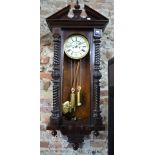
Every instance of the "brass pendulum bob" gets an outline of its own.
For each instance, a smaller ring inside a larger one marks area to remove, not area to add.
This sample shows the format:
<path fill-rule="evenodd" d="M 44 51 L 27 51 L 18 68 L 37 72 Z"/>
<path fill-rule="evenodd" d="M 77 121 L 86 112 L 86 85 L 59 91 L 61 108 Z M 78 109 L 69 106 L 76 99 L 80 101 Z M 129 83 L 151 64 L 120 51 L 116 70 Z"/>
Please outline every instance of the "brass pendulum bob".
<path fill-rule="evenodd" d="M 71 102 L 67 101 L 63 103 L 63 110 L 62 108 L 63 112 L 64 115 L 70 112 L 70 103 Z"/>
<path fill-rule="evenodd" d="M 70 113 L 72 110 L 72 108 L 75 113 L 75 107 L 76 109 L 75 104 L 75 89 L 73 87 L 71 90 L 70 100 L 71 106 L 71 107 L 70 111 L 71 109 Z"/>
<path fill-rule="evenodd" d="M 77 89 L 78 90 L 77 95 L 77 106 L 81 106 L 82 105 L 81 100 L 81 86 L 78 86 Z"/>

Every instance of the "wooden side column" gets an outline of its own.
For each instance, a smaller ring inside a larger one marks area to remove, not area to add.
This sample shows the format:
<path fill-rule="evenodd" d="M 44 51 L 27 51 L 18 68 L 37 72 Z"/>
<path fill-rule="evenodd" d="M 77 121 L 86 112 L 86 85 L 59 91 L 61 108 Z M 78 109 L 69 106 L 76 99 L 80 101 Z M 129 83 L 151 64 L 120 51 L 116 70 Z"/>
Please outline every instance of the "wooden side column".
<path fill-rule="evenodd" d="M 94 105 L 93 116 L 93 120 L 95 124 L 96 128 L 95 130 L 99 130 L 97 128 L 97 126 L 102 125 L 102 118 L 100 114 L 101 113 L 100 108 L 100 80 L 102 76 L 100 72 L 100 41 L 101 43 L 100 38 L 102 37 L 94 37 L 95 51 L 95 59 L 94 64 L 93 79 L 94 79 L 93 83 L 93 87 L 94 101 L 93 100 Z"/>
<path fill-rule="evenodd" d="M 60 68 L 61 52 L 61 36 L 58 32 L 54 33 L 53 38 L 54 46 L 54 50 L 53 67 L 52 75 L 53 81 L 53 107 L 52 114 L 50 118 L 50 121 L 47 127 L 48 130 L 53 130 L 52 135 L 56 135 L 56 130 L 58 130 L 59 126 L 59 122 L 61 117 L 61 113 L 60 109 L 61 103 L 60 104 L 61 100 L 61 79 Z"/>

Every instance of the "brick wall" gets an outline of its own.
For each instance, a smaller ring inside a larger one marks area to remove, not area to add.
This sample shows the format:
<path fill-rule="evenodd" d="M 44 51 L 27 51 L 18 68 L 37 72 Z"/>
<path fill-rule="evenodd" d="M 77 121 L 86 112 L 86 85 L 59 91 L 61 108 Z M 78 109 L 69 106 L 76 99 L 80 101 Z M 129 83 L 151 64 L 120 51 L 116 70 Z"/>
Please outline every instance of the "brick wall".
<path fill-rule="evenodd" d="M 52 35 L 49 30 L 46 24 L 45 19 L 47 17 L 61 9 L 68 4 L 72 4 L 74 0 L 41 0 L 41 16 L 40 14 L 41 20 L 41 31 L 40 36 L 41 40 L 40 53 L 40 89 L 41 87 L 40 94 L 40 134 L 40 139 L 41 155 L 107 155 L 107 137 L 108 133 L 106 127 L 106 131 L 100 132 L 100 136 L 96 137 L 92 134 L 88 137 L 86 137 L 82 148 L 81 148 L 76 151 L 73 150 L 70 144 L 68 144 L 66 136 L 65 138 L 59 131 L 57 137 L 53 137 L 50 132 L 51 131 L 46 131 L 46 126 L 48 121 L 51 114 L 52 106 L 52 79 L 51 75 L 53 58 L 53 40 Z M 108 120 L 108 111 L 107 113 L 108 107 L 108 78 L 107 67 L 108 61 L 113 55 L 114 40 L 113 33 L 114 27 L 113 29 L 114 21 L 113 4 L 113 0 L 81 0 L 80 3 L 81 4 L 85 3 L 102 14 L 110 19 L 110 21 L 106 29 L 102 39 L 101 48 L 101 71 L 102 75 L 101 84 L 101 107 L 103 119 L 107 126 Z"/>

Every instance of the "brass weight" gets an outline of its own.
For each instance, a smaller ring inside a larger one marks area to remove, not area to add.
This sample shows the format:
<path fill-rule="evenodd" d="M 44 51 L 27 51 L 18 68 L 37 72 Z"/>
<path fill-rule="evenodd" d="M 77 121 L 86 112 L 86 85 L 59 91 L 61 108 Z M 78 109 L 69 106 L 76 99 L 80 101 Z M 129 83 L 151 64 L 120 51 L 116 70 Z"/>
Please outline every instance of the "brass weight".
<path fill-rule="evenodd" d="M 81 100 L 81 86 L 78 86 L 77 91 L 78 89 L 77 96 L 77 106 L 81 106 L 82 105 Z"/>
<path fill-rule="evenodd" d="M 70 101 L 71 105 L 71 109 L 75 110 L 74 111 L 74 113 L 76 108 L 75 101 L 75 89 L 73 87 L 71 90 Z"/>
<path fill-rule="evenodd" d="M 63 103 L 63 109 L 62 107 L 63 113 L 64 114 L 71 113 L 76 111 L 76 106 L 80 106 L 82 105 L 81 100 L 81 88 L 80 84 L 77 88 L 77 92 L 75 96 L 75 89 L 74 89 L 76 81 L 76 78 L 74 78 L 73 83 L 73 87 L 71 88 L 70 101 L 67 101 Z M 77 77 L 79 70 L 79 64 L 80 66 L 79 61 L 77 65 L 75 77 Z"/>

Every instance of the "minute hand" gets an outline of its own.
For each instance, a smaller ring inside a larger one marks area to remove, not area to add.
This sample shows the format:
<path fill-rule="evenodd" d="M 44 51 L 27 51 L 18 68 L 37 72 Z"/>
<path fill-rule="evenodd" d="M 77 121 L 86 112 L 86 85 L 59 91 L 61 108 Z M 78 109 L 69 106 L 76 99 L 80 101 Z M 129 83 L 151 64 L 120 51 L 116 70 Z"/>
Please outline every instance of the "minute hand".
<path fill-rule="evenodd" d="M 84 41 L 83 43 L 79 43 L 79 45 L 81 45 L 85 43 Z"/>

